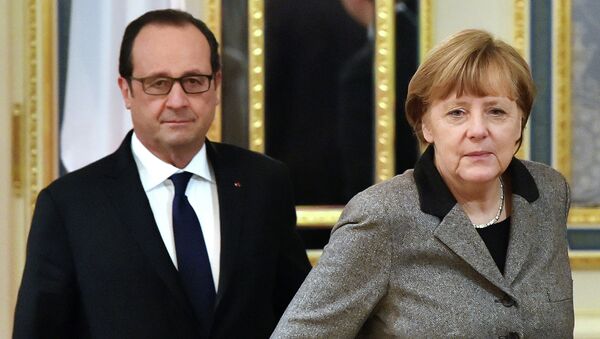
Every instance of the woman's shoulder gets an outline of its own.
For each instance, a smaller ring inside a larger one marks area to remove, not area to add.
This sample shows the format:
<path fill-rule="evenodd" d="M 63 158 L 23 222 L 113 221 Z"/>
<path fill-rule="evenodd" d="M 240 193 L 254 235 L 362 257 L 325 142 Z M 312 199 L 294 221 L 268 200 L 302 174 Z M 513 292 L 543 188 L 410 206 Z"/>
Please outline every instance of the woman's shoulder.
<path fill-rule="evenodd" d="M 413 174 L 413 170 L 412 169 L 391 178 L 375 184 L 358 193 L 353 199 L 369 200 L 373 199 L 384 200 L 396 199 L 406 195 L 413 191 L 416 192 L 416 187 Z"/>
<path fill-rule="evenodd" d="M 559 182 L 566 182 L 566 180 L 562 174 L 555 169 L 550 166 L 546 164 L 529 160 L 519 160 L 527 169 L 538 184 L 543 184 L 545 181 L 551 184 Z"/>
<path fill-rule="evenodd" d="M 377 215 L 386 215 L 388 216 L 395 215 L 403 210 L 414 208 L 418 208 L 418 194 L 412 170 L 408 170 L 402 174 L 397 175 L 389 179 L 373 185 L 354 196 L 347 204 L 345 210 L 347 212 L 359 212 L 364 214 Z"/>
<path fill-rule="evenodd" d="M 520 160 L 533 179 L 538 192 L 543 199 L 557 200 L 557 197 L 566 197 L 568 200 L 569 190 L 569 186 L 564 176 L 559 172 L 557 170 L 546 164 L 527 160 Z M 520 182 L 523 182 L 522 177 Z"/>

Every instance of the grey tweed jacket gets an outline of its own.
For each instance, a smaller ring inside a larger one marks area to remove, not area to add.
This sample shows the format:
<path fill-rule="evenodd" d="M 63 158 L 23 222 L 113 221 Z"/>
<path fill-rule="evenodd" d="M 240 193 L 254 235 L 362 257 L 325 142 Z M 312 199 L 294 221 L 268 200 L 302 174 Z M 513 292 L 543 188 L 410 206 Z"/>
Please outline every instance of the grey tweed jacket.
<path fill-rule="evenodd" d="M 443 182 L 433 163 L 433 149 L 429 148 L 414 169 L 361 192 L 349 202 L 335 227 L 318 265 L 311 272 L 287 309 L 271 338 L 425 338 L 448 337 L 473 338 L 569 338 L 573 336 L 574 319 L 572 297 L 572 284 L 566 235 L 566 222 L 569 206 L 569 190 L 566 182 L 560 174 L 546 165 L 513 159 L 504 176 L 513 186 L 511 228 L 504 275 L 500 272 L 485 244 Z"/>

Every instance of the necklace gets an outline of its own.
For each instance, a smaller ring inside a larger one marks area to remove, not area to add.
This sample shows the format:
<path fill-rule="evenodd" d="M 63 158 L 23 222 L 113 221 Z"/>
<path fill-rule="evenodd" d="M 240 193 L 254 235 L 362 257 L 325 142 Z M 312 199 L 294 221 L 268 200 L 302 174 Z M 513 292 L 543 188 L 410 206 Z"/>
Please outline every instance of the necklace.
<path fill-rule="evenodd" d="M 482 224 L 473 224 L 474 227 L 478 229 L 485 228 L 491 225 L 496 223 L 498 221 L 503 210 L 504 202 L 504 195 L 503 182 L 501 176 L 500 179 L 500 204 L 497 212 L 494 218 L 489 221 L 489 222 Z"/>

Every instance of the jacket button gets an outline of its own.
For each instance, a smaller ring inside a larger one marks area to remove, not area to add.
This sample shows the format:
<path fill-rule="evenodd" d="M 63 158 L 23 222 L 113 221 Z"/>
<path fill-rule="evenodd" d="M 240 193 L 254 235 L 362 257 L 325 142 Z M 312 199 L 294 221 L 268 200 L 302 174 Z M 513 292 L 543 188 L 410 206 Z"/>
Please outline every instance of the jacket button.
<path fill-rule="evenodd" d="M 520 335 L 516 332 L 510 332 L 508 336 L 509 339 L 519 339 L 520 337 Z"/>
<path fill-rule="evenodd" d="M 497 298 L 495 301 L 496 303 L 500 303 L 504 306 L 507 307 L 511 307 L 515 306 L 516 302 L 511 298 L 508 296 L 506 296 L 499 300 Z"/>
<path fill-rule="evenodd" d="M 503 306 L 507 307 L 511 307 L 515 305 L 515 301 L 511 298 L 509 297 L 505 297 L 507 298 L 503 298 L 501 302 L 502 302 Z"/>

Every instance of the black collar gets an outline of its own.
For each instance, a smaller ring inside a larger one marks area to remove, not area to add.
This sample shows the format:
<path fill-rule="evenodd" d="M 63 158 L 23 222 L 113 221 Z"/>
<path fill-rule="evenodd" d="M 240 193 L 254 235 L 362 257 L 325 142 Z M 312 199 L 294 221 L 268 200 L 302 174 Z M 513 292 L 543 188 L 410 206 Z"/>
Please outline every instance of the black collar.
<path fill-rule="evenodd" d="M 419 196 L 420 207 L 423 212 L 436 216 L 442 220 L 456 204 L 456 200 L 443 180 L 440 174 L 434 164 L 434 148 L 431 144 L 422 155 L 415 165 L 414 176 Z M 521 196 L 531 203 L 539 198 L 539 192 L 532 176 L 523 163 L 514 157 L 506 170 L 506 174 L 510 177 L 512 188 L 512 193 Z"/>

